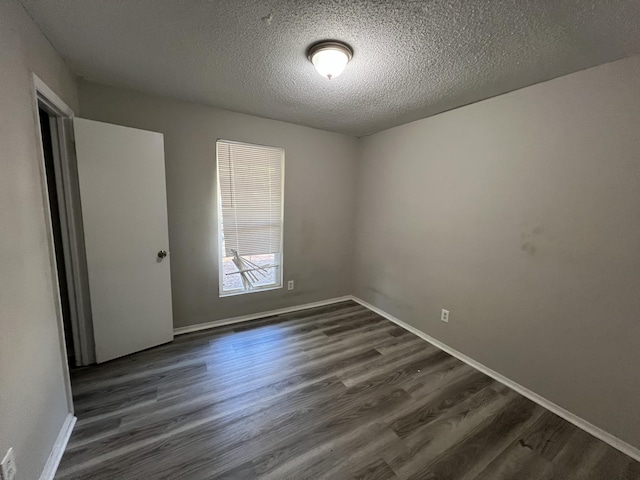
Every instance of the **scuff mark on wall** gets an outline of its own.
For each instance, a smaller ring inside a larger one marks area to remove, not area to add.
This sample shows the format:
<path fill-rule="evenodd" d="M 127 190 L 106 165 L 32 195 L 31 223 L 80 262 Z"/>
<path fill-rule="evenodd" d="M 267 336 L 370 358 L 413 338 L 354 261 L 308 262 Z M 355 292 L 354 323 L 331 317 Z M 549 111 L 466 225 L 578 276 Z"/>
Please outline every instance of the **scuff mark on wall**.
<path fill-rule="evenodd" d="M 525 252 L 530 256 L 534 256 L 537 250 L 536 246 L 529 242 L 524 242 L 521 247 L 521 250 Z"/>
<path fill-rule="evenodd" d="M 544 227 L 541 225 L 537 225 L 529 231 L 522 232 L 520 236 L 522 243 L 521 250 L 526 253 L 530 256 L 534 256 L 538 250 L 538 247 L 534 244 L 534 240 L 538 237 L 544 233 Z"/>

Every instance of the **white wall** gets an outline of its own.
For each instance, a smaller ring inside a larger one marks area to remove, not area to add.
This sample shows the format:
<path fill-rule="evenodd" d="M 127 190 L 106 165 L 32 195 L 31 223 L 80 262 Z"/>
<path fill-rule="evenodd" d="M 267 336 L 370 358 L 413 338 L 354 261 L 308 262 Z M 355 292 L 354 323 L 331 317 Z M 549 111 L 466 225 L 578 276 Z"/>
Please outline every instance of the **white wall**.
<path fill-rule="evenodd" d="M 640 57 L 634 57 L 566 76 L 363 138 L 358 175 L 358 189 L 355 294 L 635 446 L 640 447 L 640 93 Z M 439 320 L 441 308 L 452 311 L 448 325 Z"/>
<path fill-rule="evenodd" d="M 96 120 L 164 133 L 171 262 L 174 326 L 180 327 L 311 302 L 349 294 L 352 286 L 355 165 L 358 139 L 295 125 L 85 82 L 81 82 L 79 92 L 83 117 Z M 217 222 L 215 204 L 216 142 L 219 138 L 281 147 L 285 149 L 284 242 L 284 281 L 295 279 L 296 290 L 281 289 L 222 298 L 218 296 Z"/>
<path fill-rule="evenodd" d="M 77 111 L 78 105 L 75 79 L 62 61 L 19 4 L 13 0 L 5 0 L 0 3 L 0 270 L 0 404 L 0 457 L 10 446 L 14 447 L 20 480 L 33 480 L 39 477 L 67 413 L 67 403 L 63 377 L 63 360 L 60 355 L 58 321 L 56 307 L 57 289 L 51 264 L 38 147 L 39 128 L 33 106 L 33 71 L 42 79 L 72 108 Z"/>

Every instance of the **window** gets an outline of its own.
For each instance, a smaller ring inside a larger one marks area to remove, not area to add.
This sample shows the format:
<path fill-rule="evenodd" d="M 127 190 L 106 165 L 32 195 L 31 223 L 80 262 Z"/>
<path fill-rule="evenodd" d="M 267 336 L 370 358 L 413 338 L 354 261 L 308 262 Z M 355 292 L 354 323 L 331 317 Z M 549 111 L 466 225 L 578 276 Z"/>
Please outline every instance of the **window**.
<path fill-rule="evenodd" d="M 284 152 L 282 148 L 270 147 L 217 140 L 218 226 L 220 251 L 219 274 L 219 292 L 221 296 L 278 288 L 282 287 L 282 238 L 284 170 Z"/>

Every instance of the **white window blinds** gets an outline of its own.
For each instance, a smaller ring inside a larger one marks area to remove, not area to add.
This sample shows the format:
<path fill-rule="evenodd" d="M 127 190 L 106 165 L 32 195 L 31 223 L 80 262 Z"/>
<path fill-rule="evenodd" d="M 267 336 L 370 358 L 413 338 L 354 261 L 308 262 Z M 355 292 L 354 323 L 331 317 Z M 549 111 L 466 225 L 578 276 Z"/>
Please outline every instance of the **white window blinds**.
<path fill-rule="evenodd" d="M 282 242 L 284 149 L 280 148 L 245 144 L 218 140 L 217 145 L 217 158 L 222 236 L 223 240 L 222 257 L 280 254 Z"/>

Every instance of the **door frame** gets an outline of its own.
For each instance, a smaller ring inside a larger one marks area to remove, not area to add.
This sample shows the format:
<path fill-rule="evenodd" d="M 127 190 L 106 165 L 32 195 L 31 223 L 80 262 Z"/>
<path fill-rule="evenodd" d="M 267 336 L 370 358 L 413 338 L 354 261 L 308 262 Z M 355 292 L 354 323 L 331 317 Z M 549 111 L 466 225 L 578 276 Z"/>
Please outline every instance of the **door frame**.
<path fill-rule="evenodd" d="M 35 74 L 33 74 L 33 106 L 35 118 L 38 126 L 40 117 L 40 107 L 54 117 L 50 123 L 53 147 L 53 159 L 62 229 L 62 238 L 71 312 L 70 319 L 73 335 L 73 346 L 77 366 L 95 363 L 90 303 L 87 277 L 79 193 L 75 168 L 75 153 L 72 120 L 74 116 L 73 110 L 50 88 Z M 70 412 L 73 413 L 73 409 L 70 380 L 65 341 L 64 325 L 57 274 L 57 270 L 44 155 L 41 133 L 39 126 L 37 132 L 37 142 L 46 224 L 52 279 L 52 283 L 55 287 L 55 306 L 58 319 L 59 339 Z"/>

